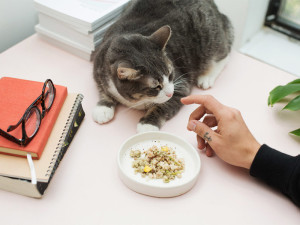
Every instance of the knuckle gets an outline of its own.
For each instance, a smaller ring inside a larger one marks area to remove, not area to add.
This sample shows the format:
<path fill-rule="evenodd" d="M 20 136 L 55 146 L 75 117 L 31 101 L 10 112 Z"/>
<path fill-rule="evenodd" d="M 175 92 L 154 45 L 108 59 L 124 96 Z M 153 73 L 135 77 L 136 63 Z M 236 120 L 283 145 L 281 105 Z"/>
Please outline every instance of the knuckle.
<path fill-rule="evenodd" d="M 195 128 L 195 132 L 199 135 L 201 136 L 201 129 L 199 125 L 200 124 L 196 124 Z"/>
<path fill-rule="evenodd" d="M 230 108 L 227 113 L 227 119 L 235 120 L 236 119 L 241 115 L 240 111 L 236 109 L 232 108 Z"/>
<path fill-rule="evenodd" d="M 228 119 L 227 117 L 228 120 L 233 120 L 235 116 L 233 112 L 231 111 L 230 112 L 229 111 L 227 115 Z"/>
<path fill-rule="evenodd" d="M 236 109 L 236 114 L 237 116 L 241 116 L 241 112 L 240 111 Z"/>
<path fill-rule="evenodd" d="M 204 131 L 202 126 L 200 125 L 202 124 L 196 124 L 195 130 L 195 134 L 196 132 L 198 136 L 199 135 L 202 139 L 204 135 Z"/>
<path fill-rule="evenodd" d="M 233 109 L 233 114 L 235 119 L 236 118 L 241 115 L 240 111 L 237 109 Z"/>

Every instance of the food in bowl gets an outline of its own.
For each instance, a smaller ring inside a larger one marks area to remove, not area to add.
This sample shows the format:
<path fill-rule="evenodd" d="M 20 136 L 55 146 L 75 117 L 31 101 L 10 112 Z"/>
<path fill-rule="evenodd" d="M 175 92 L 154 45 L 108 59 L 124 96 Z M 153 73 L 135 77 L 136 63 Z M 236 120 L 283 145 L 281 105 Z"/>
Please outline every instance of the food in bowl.
<path fill-rule="evenodd" d="M 147 177 L 151 179 L 162 179 L 164 183 L 168 183 L 176 178 L 181 178 L 185 168 L 185 164 L 183 158 L 177 158 L 176 152 L 171 148 L 167 146 L 163 146 L 159 147 L 154 145 L 147 150 L 143 152 L 139 150 L 130 150 L 130 156 L 135 160 L 131 163 L 135 173 L 140 173 L 142 177 Z"/>

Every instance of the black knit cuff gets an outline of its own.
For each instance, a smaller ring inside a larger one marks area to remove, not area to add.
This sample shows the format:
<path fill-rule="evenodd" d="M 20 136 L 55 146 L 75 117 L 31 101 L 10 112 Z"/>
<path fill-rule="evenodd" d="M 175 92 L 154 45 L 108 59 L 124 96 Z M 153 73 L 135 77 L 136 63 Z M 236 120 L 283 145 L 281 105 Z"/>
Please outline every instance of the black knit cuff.
<path fill-rule="evenodd" d="M 264 144 L 260 148 L 255 157 L 250 169 L 250 175 L 261 179 L 268 183 L 269 185 L 279 189 L 284 193 L 286 192 L 287 185 L 289 181 L 291 172 L 295 166 L 295 157 L 285 154 L 274 149 Z"/>

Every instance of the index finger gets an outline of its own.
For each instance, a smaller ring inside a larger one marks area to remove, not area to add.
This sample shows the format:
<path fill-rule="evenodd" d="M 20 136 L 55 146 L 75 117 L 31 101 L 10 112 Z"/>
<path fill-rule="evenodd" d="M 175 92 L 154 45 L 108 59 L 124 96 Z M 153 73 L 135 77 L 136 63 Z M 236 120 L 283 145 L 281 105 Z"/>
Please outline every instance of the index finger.
<path fill-rule="evenodd" d="M 225 106 L 212 96 L 210 95 L 190 95 L 190 96 L 183 98 L 181 98 L 181 102 L 186 105 L 193 104 L 200 104 L 202 105 L 218 118 L 220 116 L 220 112 Z"/>

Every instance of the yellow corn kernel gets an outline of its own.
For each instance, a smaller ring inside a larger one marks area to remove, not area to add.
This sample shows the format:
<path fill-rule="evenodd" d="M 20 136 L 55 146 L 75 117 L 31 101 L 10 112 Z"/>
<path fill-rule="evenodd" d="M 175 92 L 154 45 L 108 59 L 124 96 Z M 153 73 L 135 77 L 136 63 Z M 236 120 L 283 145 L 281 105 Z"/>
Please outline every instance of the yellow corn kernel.
<path fill-rule="evenodd" d="M 148 173 L 149 172 L 153 169 L 152 168 L 146 165 L 144 168 L 144 172 Z"/>
<path fill-rule="evenodd" d="M 168 152 L 169 150 L 170 149 L 166 146 L 162 146 L 161 149 L 163 151 Z"/>

